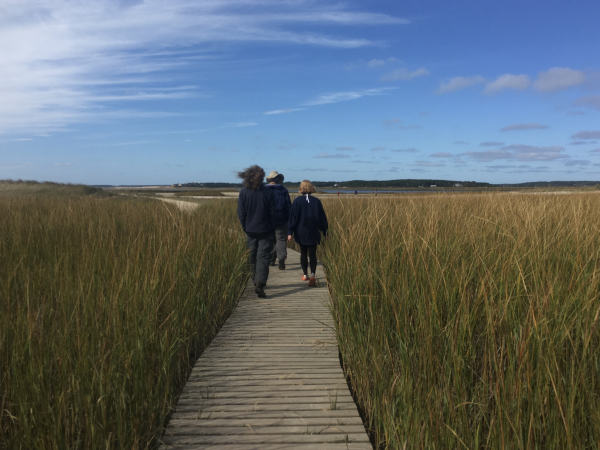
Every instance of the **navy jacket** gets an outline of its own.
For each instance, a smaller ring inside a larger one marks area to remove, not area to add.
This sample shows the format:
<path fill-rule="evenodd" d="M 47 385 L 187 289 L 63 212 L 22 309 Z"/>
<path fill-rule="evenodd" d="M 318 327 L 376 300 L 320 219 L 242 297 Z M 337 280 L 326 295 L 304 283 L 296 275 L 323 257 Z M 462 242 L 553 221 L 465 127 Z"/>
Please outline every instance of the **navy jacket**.
<path fill-rule="evenodd" d="M 295 240 L 299 245 L 312 246 L 320 244 L 321 240 L 321 232 L 326 235 L 328 228 L 328 222 L 321 201 L 317 198 L 310 195 L 302 195 L 296 198 L 292 205 L 289 222 L 288 235 L 293 235 Z"/>
<path fill-rule="evenodd" d="M 275 228 L 275 199 L 272 191 L 264 186 L 257 190 L 249 190 L 245 188 L 240 191 L 238 202 L 238 216 L 243 229 L 247 234 L 253 237 L 272 233 Z"/>
<path fill-rule="evenodd" d="M 274 184 L 276 185 L 268 184 L 265 186 L 274 193 L 276 209 L 275 222 L 275 226 L 280 226 L 285 224 L 288 222 L 290 213 L 291 201 L 288 190 L 282 185 Z"/>

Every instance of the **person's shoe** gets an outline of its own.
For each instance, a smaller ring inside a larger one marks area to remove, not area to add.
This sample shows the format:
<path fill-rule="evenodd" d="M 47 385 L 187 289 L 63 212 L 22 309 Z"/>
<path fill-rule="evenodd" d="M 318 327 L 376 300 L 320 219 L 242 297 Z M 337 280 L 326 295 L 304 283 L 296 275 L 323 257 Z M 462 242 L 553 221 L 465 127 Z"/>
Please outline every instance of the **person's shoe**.
<path fill-rule="evenodd" d="M 279 263 L 279 269 L 281 270 L 285 270 L 285 260 L 281 260 L 280 258 Z"/>
<path fill-rule="evenodd" d="M 277 265 L 276 264 L 276 259 L 274 259 L 270 261 L 270 265 L 273 266 Z"/>
<path fill-rule="evenodd" d="M 309 278 L 306 274 L 302 276 L 302 281 L 309 281 Z"/>
<path fill-rule="evenodd" d="M 267 296 L 266 295 L 263 288 L 265 286 L 261 283 L 256 283 L 255 290 L 255 292 L 259 298 L 263 298 Z"/>
<path fill-rule="evenodd" d="M 315 287 L 316 285 L 316 279 L 313 275 L 312 277 L 310 277 L 308 284 L 309 287 Z"/>

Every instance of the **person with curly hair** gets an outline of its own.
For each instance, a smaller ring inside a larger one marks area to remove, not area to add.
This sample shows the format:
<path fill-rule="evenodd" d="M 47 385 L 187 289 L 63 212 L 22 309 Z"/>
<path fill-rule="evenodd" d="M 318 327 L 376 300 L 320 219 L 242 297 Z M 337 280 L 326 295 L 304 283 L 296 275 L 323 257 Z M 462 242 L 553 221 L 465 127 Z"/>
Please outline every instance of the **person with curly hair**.
<path fill-rule="evenodd" d="M 253 165 L 238 173 L 238 177 L 241 178 L 245 187 L 240 192 L 238 202 L 238 216 L 243 229 L 247 236 L 247 244 L 250 251 L 250 259 L 251 275 L 257 296 L 262 298 L 266 296 L 264 289 L 268 280 L 270 257 L 273 245 L 273 236 L 275 229 L 276 208 L 275 199 L 272 191 L 266 188 L 263 181 L 265 176 L 264 170 L 257 165 Z"/>
<path fill-rule="evenodd" d="M 296 243 L 300 246 L 301 252 L 300 262 L 303 273 L 302 280 L 309 281 L 308 286 L 312 287 L 316 286 L 316 279 L 315 274 L 317 266 L 316 247 L 321 243 L 321 232 L 328 238 L 328 222 L 324 209 L 320 200 L 310 195 L 316 192 L 314 185 L 309 180 L 303 180 L 299 189 L 300 196 L 297 197 L 292 204 L 288 228 L 288 240 L 291 241 L 293 236 Z M 308 258 L 310 258 L 310 276 L 308 276 Z"/>

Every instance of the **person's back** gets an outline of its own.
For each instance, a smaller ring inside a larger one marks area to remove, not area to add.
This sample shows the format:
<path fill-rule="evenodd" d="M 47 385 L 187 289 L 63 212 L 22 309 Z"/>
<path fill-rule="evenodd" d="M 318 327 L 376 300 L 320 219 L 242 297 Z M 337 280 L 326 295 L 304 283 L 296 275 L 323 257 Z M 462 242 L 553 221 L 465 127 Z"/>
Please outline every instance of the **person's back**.
<path fill-rule="evenodd" d="M 316 247 L 321 243 L 321 233 L 328 237 L 328 222 L 321 201 L 310 194 L 317 192 L 314 186 L 309 180 L 303 180 L 299 189 L 300 196 L 295 199 L 292 205 L 290 216 L 288 235 L 288 240 L 294 239 L 300 247 L 301 253 L 301 267 L 304 274 L 302 278 L 303 281 L 309 281 L 309 286 L 316 286 L 316 280 L 315 273 L 317 266 Z M 307 272 L 309 260 L 311 272 L 309 277 Z"/>
<path fill-rule="evenodd" d="M 243 181 L 245 188 L 240 191 L 238 202 L 238 217 L 243 229 L 247 236 L 247 242 L 249 251 L 251 274 L 252 279 L 255 284 L 255 293 L 260 297 L 266 297 L 263 288 L 267 282 L 269 271 L 269 257 L 273 246 L 272 237 L 275 227 L 274 223 L 275 209 L 275 200 L 272 192 L 264 186 L 263 181 L 265 173 L 261 167 L 254 165 L 237 174 Z"/>
<path fill-rule="evenodd" d="M 268 184 L 264 186 L 274 194 L 275 204 L 275 226 L 279 226 L 287 223 L 289 219 L 289 214 L 290 210 L 291 202 L 288 190 L 284 186 L 280 184 Z"/>
<path fill-rule="evenodd" d="M 258 236 L 272 233 L 275 228 L 276 211 L 275 208 L 275 199 L 272 191 L 263 185 L 259 189 L 255 190 L 244 188 L 240 191 L 238 203 L 238 216 L 244 230 L 249 236 L 258 237 Z"/>

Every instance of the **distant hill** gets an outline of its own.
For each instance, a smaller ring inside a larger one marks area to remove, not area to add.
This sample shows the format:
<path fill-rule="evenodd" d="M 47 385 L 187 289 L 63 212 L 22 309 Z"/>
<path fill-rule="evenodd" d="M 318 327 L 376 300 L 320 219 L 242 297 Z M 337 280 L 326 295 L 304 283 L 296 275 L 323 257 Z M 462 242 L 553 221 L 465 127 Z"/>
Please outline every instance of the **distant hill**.
<path fill-rule="evenodd" d="M 68 197 L 93 196 L 98 197 L 109 197 L 114 195 L 100 188 L 96 187 L 78 184 L 65 184 L 49 182 L 26 181 L 20 180 L 0 180 L 0 197 L 37 196 Z"/>

